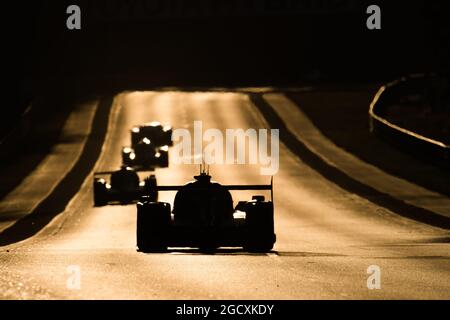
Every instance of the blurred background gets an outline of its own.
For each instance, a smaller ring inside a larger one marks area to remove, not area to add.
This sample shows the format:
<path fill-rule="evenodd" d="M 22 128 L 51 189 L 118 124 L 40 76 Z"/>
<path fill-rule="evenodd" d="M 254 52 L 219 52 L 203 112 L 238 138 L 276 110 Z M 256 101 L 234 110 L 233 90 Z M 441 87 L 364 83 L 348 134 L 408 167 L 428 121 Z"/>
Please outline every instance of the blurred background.
<path fill-rule="evenodd" d="M 390 80 L 401 75 L 410 73 L 449 70 L 449 29 L 445 1 L 427 1 L 287 0 L 111 0 L 66 1 L 39 0 L 2 2 L 4 69 L 6 73 L 6 100 L 2 106 L 9 115 L 2 125 L 2 131 L 20 114 L 32 97 L 46 88 L 60 88 L 62 93 L 80 89 L 99 91 L 105 89 L 171 86 L 291 86 L 314 82 L 358 83 Z M 82 15 L 82 29 L 77 32 L 66 29 L 66 8 L 72 4 L 80 5 Z M 382 12 L 382 29 L 371 31 L 366 28 L 366 8 L 373 3 L 379 5 Z"/>

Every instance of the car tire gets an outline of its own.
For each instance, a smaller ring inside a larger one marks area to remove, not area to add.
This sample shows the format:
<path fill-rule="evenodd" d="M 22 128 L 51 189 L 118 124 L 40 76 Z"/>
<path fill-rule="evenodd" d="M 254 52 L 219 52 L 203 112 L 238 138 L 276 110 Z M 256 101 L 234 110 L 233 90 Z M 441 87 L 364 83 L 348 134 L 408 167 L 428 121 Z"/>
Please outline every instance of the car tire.
<path fill-rule="evenodd" d="M 166 135 L 164 141 L 165 139 L 165 144 L 169 146 L 173 146 L 172 135 L 173 131 L 171 130 L 167 132 L 166 131 Z"/>
<path fill-rule="evenodd" d="M 273 248 L 276 238 L 274 231 L 273 204 L 272 202 L 255 201 L 249 201 L 246 205 L 246 218 L 245 222 L 246 234 L 246 238 L 244 246 L 244 250 L 251 252 L 270 252 Z"/>
<path fill-rule="evenodd" d="M 93 185 L 94 195 L 94 206 L 98 207 L 107 205 L 106 190 L 106 188 L 104 184 L 98 181 L 94 181 L 94 187 Z"/>
<path fill-rule="evenodd" d="M 145 179 L 145 195 L 148 196 L 148 199 L 153 202 L 156 202 L 158 199 L 158 192 L 156 189 L 157 185 L 157 181 L 156 176 L 152 174 Z"/>
<path fill-rule="evenodd" d="M 141 135 L 140 133 L 132 132 L 131 133 L 131 147 L 134 148 L 138 144 L 141 139 Z"/>
<path fill-rule="evenodd" d="M 132 166 L 132 162 L 128 156 L 128 154 L 122 151 L 122 161 L 123 165 L 130 166 Z"/>
<path fill-rule="evenodd" d="M 160 166 L 163 167 L 168 167 L 169 165 L 169 159 L 168 152 L 161 152 L 160 162 Z"/>
<path fill-rule="evenodd" d="M 154 252 L 165 252 L 167 249 L 167 235 L 171 224 L 170 207 L 170 203 L 160 202 L 139 202 L 137 205 L 137 245 L 138 251 L 149 253 Z"/>

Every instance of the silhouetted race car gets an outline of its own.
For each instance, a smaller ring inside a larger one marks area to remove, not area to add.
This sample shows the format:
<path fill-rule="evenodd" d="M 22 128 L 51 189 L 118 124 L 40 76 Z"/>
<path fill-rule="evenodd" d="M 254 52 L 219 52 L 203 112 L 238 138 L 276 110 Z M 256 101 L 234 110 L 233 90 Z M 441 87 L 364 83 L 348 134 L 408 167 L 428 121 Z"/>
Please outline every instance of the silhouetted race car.
<path fill-rule="evenodd" d="M 274 210 L 272 201 L 265 201 L 264 196 L 253 196 L 252 200 L 239 202 L 237 206 L 233 209 L 233 200 L 229 190 L 270 190 L 272 195 L 272 183 L 268 185 L 222 185 L 211 181 L 211 176 L 202 171 L 194 181 L 182 186 L 158 186 L 154 188 L 160 191 L 178 191 L 174 200 L 174 206 L 172 211 L 169 203 L 154 201 L 150 198 L 143 198 L 137 204 L 137 243 L 138 251 L 145 252 L 161 252 L 166 251 L 168 247 L 192 247 L 210 251 L 222 247 L 242 247 L 249 252 L 270 252 L 277 238 L 274 232 Z"/>
<path fill-rule="evenodd" d="M 141 141 L 145 138 L 149 139 L 153 145 L 158 146 L 166 146 L 164 145 L 170 146 L 173 144 L 172 139 L 172 127 L 167 125 L 163 126 L 160 122 L 151 122 L 145 124 L 141 126 L 136 126 L 132 128 L 131 133 L 131 142 L 133 148 Z"/>
<path fill-rule="evenodd" d="M 168 154 L 169 147 L 166 145 L 158 147 L 153 144 L 148 138 L 144 138 L 144 139 L 135 145 L 134 148 L 127 147 L 123 148 L 122 153 L 123 164 L 138 170 L 143 169 L 151 169 L 157 167 L 168 167 L 169 163 L 169 159 Z"/>
<path fill-rule="evenodd" d="M 94 192 L 94 206 L 103 206 L 112 203 L 118 203 L 123 204 L 135 202 L 145 195 L 148 200 L 157 201 L 158 191 L 154 189 L 157 185 L 156 177 L 152 174 L 147 177 L 142 181 L 140 181 L 139 177 L 135 171 L 123 165 L 120 170 L 112 172 L 99 172 L 94 174 L 94 184 L 93 188 Z M 105 176 L 110 174 L 110 182 L 108 182 L 99 176 Z"/>

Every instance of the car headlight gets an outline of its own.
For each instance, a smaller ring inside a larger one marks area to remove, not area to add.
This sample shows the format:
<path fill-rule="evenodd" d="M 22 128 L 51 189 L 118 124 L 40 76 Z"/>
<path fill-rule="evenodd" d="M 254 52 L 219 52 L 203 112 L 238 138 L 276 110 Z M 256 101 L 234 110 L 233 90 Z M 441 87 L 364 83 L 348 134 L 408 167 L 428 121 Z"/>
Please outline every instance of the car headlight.
<path fill-rule="evenodd" d="M 237 210 L 237 212 L 236 210 L 233 214 L 234 219 L 245 219 L 246 217 L 246 212 Z"/>
<path fill-rule="evenodd" d="M 106 189 L 111 189 L 111 185 L 108 183 L 105 185 Z"/>

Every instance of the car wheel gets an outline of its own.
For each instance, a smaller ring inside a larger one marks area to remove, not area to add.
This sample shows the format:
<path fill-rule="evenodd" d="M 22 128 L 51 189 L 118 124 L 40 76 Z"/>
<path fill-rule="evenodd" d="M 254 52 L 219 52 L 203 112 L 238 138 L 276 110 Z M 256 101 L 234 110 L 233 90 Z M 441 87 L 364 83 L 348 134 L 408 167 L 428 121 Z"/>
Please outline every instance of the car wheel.
<path fill-rule="evenodd" d="M 96 181 L 95 180 L 93 190 L 94 188 L 94 206 L 98 207 L 107 205 L 106 193 L 106 189 L 104 184 L 100 182 Z"/>
<path fill-rule="evenodd" d="M 131 161 L 128 154 L 124 152 L 122 152 L 122 161 L 123 165 L 131 166 L 129 165 L 131 165 Z"/>
<path fill-rule="evenodd" d="M 160 166 L 163 167 L 168 167 L 169 165 L 169 159 L 168 152 L 161 152 L 160 162 Z"/>
<path fill-rule="evenodd" d="M 137 205 L 137 243 L 138 251 L 145 252 L 163 252 L 167 250 L 167 235 L 171 224 L 170 209 L 170 204 L 162 202 L 139 202 Z"/>
<path fill-rule="evenodd" d="M 145 180 L 145 195 L 149 197 L 149 201 L 154 202 L 156 202 L 158 199 L 158 192 L 155 188 L 157 187 L 157 180 L 155 175 L 149 175 Z"/>
<path fill-rule="evenodd" d="M 141 139 L 141 137 L 140 133 L 132 132 L 131 133 L 131 147 L 134 148 L 138 144 Z"/>
<path fill-rule="evenodd" d="M 251 252 L 270 252 L 273 248 L 276 238 L 274 232 L 273 204 L 272 202 L 254 201 L 249 201 L 246 205 L 246 218 L 245 223 L 246 233 L 246 238 L 244 246 L 244 250 Z"/>

